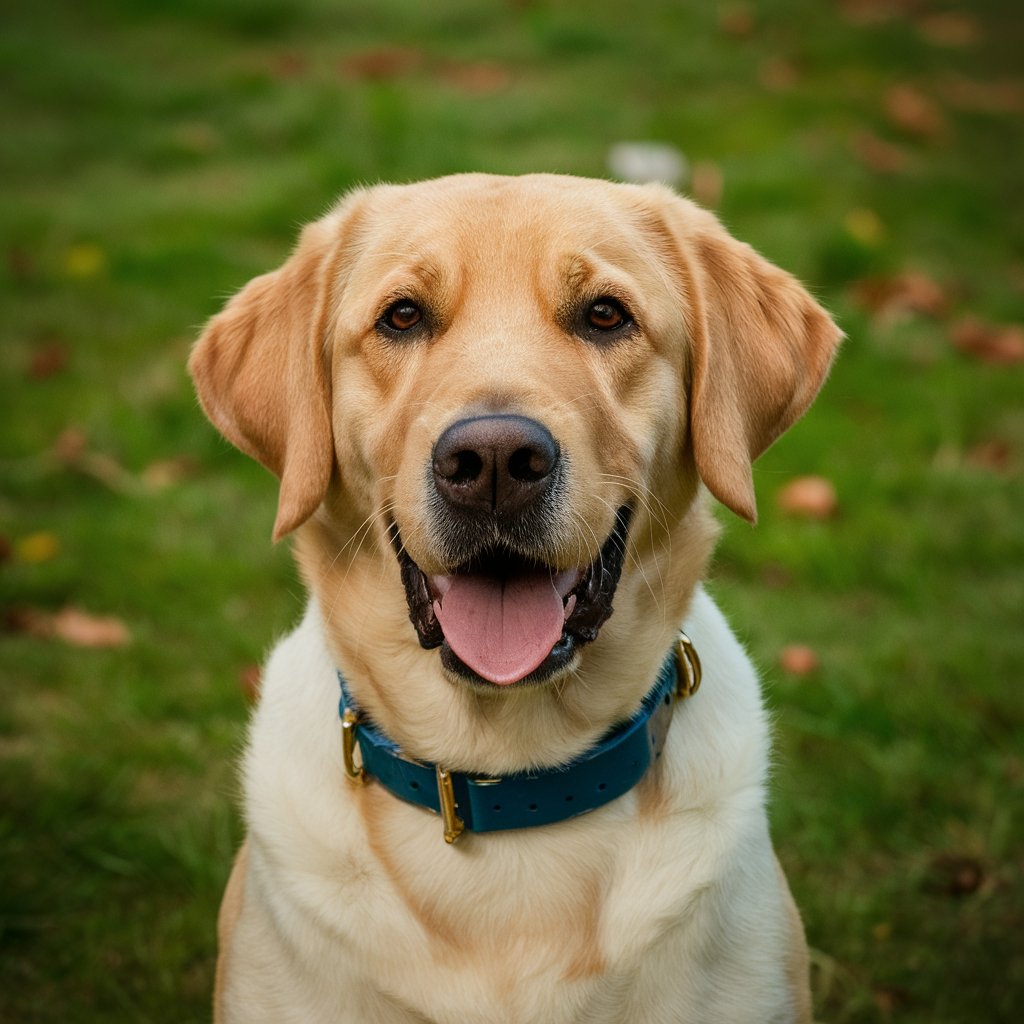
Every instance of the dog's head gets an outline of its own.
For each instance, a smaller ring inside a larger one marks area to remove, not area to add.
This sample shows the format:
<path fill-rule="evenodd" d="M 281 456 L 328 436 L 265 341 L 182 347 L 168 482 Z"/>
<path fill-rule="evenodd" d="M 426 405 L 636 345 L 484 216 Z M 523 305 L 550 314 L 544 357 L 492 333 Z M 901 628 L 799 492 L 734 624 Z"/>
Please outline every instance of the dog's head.
<path fill-rule="evenodd" d="M 281 479 L 275 538 L 298 528 L 317 531 L 323 562 L 374 561 L 376 586 L 407 597 L 407 639 L 438 656 L 449 677 L 487 689 L 560 678 L 573 669 L 614 609 L 630 629 L 646 614 L 637 595 L 646 588 L 665 618 L 682 610 L 664 587 L 697 577 L 710 543 L 688 544 L 684 533 L 701 481 L 723 503 L 749 521 L 756 517 L 751 462 L 805 410 L 822 383 L 840 335 L 828 317 L 795 280 L 728 235 L 713 216 L 667 190 L 545 175 L 517 178 L 466 175 L 406 186 L 383 186 L 355 192 L 305 231 L 292 257 L 278 271 L 253 280 L 210 322 L 189 362 L 204 409 L 228 439 L 276 473 Z"/>

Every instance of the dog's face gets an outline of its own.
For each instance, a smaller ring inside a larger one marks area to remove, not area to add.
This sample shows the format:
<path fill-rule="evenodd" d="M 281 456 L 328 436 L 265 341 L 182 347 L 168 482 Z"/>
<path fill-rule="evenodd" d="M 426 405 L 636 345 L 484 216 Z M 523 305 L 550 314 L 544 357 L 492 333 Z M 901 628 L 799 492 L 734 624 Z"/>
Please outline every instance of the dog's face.
<path fill-rule="evenodd" d="M 794 280 L 730 238 L 713 217 L 664 189 L 551 176 L 513 178 L 467 175 L 407 186 L 385 186 L 357 192 L 305 231 L 294 255 L 280 270 L 251 282 L 207 328 L 190 363 L 204 409 L 228 438 L 282 477 L 275 537 L 307 524 L 323 562 L 369 559 L 379 588 L 405 597 L 404 639 L 437 657 L 448 679 L 483 692 L 557 680 L 576 669 L 612 612 L 632 629 L 650 609 L 639 596 L 646 587 L 663 618 L 681 613 L 664 588 L 699 575 L 712 532 L 694 511 L 700 481 L 740 516 L 755 517 L 750 462 L 807 408 L 826 372 L 839 336 L 831 321 Z"/>

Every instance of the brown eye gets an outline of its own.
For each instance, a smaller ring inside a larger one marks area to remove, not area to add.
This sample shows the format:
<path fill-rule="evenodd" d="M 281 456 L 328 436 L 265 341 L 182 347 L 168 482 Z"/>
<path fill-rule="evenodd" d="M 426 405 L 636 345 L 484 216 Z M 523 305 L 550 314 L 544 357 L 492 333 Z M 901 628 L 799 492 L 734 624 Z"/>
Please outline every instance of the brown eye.
<path fill-rule="evenodd" d="M 423 318 L 423 313 L 419 306 L 408 300 L 399 300 L 387 309 L 382 317 L 382 321 L 385 326 L 396 331 L 407 331 L 419 324 Z"/>
<path fill-rule="evenodd" d="M 627 315 L 619 303 L 610 299 L 600 299 L 592 304 L 586 312 L 586 321 L 589 326 L 600 331 L 613 331 L 627 323 Z"/>

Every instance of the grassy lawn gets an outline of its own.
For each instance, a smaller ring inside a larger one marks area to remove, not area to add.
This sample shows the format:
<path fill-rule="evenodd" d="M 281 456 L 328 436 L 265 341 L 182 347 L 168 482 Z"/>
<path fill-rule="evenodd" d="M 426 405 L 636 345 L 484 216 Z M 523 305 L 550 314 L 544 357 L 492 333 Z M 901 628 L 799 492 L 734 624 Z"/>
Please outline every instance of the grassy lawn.
<path fill-rule="evenodd" d="M 608 147 L 625 139 L 668 141 L 688 156 L 692 187 L 739 236 L 803 278 L 841 320 L 849 342 L 812 414 L 759 462 L 760 526 L 728 521 L 712 587 L 763 668 L 779 736 L 772 809 L 776 838 L 814 947 L 816 1016 L 826 1022 L 1018 1022 L 1024 1003 L 1024 206 L 1021 202 L 1024 16 L 1014 3 L 773 0 L 761 3 L 591 2 L 176 0 L 36 1 L 4 12 L 0 30 L 0 616 L 0 1021 L 177 1022 L 208 1017 L 216 906 L 238 835 L 233 766 L 247 714 L 244 682 L 274 638 L 296 618 L 303 599 L 285 546 L 270 547 L 275 481 L 220 440 L 198 412 L 183 366 L 192 337 L 231 291 L 284 258 L 298 228 L 353 183 L 473 170 L 605 174 Z M 811 474 L 830 480 L 839 504 L 831 517 L 805 518 L 785 512 L 777 497 L 791 478 Z M 817 667 L 793 673 L 780 658 L 795 643 L 812 649 Z"/>

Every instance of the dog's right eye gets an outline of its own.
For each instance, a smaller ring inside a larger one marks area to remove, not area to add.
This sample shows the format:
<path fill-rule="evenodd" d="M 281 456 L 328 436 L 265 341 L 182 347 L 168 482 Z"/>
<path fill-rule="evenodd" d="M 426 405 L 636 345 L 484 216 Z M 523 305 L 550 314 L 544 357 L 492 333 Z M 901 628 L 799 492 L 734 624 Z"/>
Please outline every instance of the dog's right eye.
<path fill-rule="evenodd" d="M 380 319 L 379 323 L 388 330 L 399 332 L 404 332 L 412 329 L 423 321 L 423 312 L 417 304 L 407 299 L 401 299 L 389 306 Z"/>

